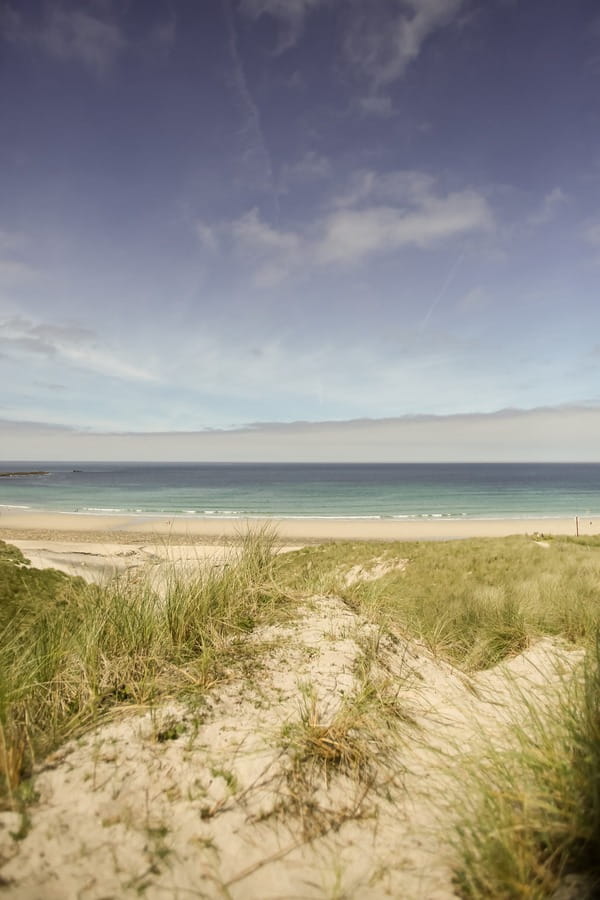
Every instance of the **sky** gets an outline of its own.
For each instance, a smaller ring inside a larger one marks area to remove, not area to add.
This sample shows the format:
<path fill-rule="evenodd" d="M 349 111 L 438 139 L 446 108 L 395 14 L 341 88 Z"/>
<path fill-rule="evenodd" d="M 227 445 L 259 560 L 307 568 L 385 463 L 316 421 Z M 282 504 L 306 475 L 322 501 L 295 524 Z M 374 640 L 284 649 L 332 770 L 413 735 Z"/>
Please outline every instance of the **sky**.
<path fill-rule="evenodd" d="M 594 0 L 169 0 L 0 0 L 0 459 L 337 459 L 402 461 L 461 459 L 600 460 L 600 5 Z"/>

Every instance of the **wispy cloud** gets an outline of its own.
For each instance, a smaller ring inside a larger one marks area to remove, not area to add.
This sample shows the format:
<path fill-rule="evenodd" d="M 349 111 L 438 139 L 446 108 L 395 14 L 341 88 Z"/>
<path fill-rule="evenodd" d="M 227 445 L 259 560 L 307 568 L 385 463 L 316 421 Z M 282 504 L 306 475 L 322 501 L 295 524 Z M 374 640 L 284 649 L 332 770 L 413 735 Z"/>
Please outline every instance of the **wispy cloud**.
<path fill-rule="evenodd" d="M 279 201 L 275 181 L 272 159 L 262 126 L 260 112 L 249 87 L 238 45 L 235 19 L 230 6 L 230 0 L 223 0 L 228 32 L 228 42 L 232 64 L 231 73 L 234 85 L 240 99 L 243 113 L 242 139 L 245 143 L 244 152 L 246 169 L 255 169 L 252 173 L 246 172 L 246 179 L 250 175 L 255 180 L 263 183 L 272 197 L 277 215 L 279 211 Z"/>
<path fill-rule="evenodd" d="M 316 333 L 309 337 L 299 332 L 285 337 L 279 334 L 256 334 L 247 338 L 204 333 L 188 341 L 180 341 L 178 350 L 165 365 L 162 376 L 172 386 L 199 385 L 202 396 L 215 398 L 215 411 L 205 423 L 220 424 L 235 408 L 237 420 L 257 415 L 250 410 L 265 409 L 264 398 L 276 399 L 286 411 L 286 416 L 299 416 L 311 410 L 331 417 L 337 408 L 345 413 L 361 414 L 368 410 L 376 416 L 398 408 L 400 385 L 419 384 L 419 396 L 403 397 L 402 408 L 416 410 L 425 402 L 430 410 L 441 409 L 435 395 L 439 366 L 445 362 L 450 366 L 458 351 L 447 341 L 443 348 L 438 340 L 419 341 L 419 336 L 407 335 L 398 329 L 392 359 L 386 354 L 384 344 L 378 337 L 356 339 L 347 333 L 344 342 Z M 464 392 L 462 387 L 452 399 L 460 406 Z M 165 422 L 174 421 L 168 409 L 160 413 Z M 194 404 L 197 411 L 200 404 L 196 395 Z"/>
<path fill-rule="evenodd" d="M 600 222 L 592 222 L 585 226 L 582 233 L 585 241 L 600 250 Z"/>
<path fill-rule="evenodd" d="M 0 289 L 8 287 L 13 287 L 22 284 L 31 282 L 39 277 L 39 273 L 34 267 L 27 263 L 20 260 L 12 259 L 0 259 Z"/>
<path fill-rule="evenodd" d="M 177 24 L 173 14 L 158 19 L 144 32 L 138 32 L 134 43 L 128 38 L 120 18 L 124 7 L 111 0 L 60 0 L 37 5 L 39 9 L 23 11 L 15 0 L 0 7 L 0 38 L 25 47 L 40 49 L 50 58 L 63 63 L 78 63 L 94 75 L 101 78 L 114 69 L 123 54 L 135 47 L 155 59 L 165 59 L 171 52 L 176 40 Z"/>
<path fill-rule="evenodd" d="M 389 118 L 395 115 L 395 111 L 390 96 L 384 95 L 371 94 L 366 96 L 360 97 L 357 102 L 359 110 L 366 115 L 382 118 Z"/>
<path fill-rule="evenodd" d="M 425 42 L 437 30 L 451 23 L 457 16 L 463 5 L 463 0 L 396 0 L 391 4 L 382 0 L 371 0 L 370 4 L 354 3 L 354 12 L 343 45 L 345 56 L 349 63 L 375 86 L 380 87 L 391 84 L 402 76 L 409 65 L 417 59 Z"/>
<path fill-rule="evenodd" d="M 5 38 L 13 42 L 34 45 L 43 49 L 49 56 L 64 62 L 72 61 L 80 63 L 96 75 L 102 75 L 114 65 L 117 59 L 127 46 L 127 41 L 122 30 L 114 19 L 110 17 L 110 4 L 100 14 L 98 5 L 84 4 L 53 3 L 46 5 L 40 18 L 28 18 L 9 4 L 4 5 L 0 18 L 0 30 Z"/>
<path fill-rule="evenodd" d="M 331 176 L 332 172 L 332 165 L 330 159 L 313 151 L 307 151 L 304 155 L 294 162 L 284 164 L 282 168 L 280 180 L 283 192 L 287 189 L 290 183 L 303 183 L 320 180 Z"/>
<path fill-rule="evenodd" d="M 403 170 L 384 173 L 379 173 L 373 170 L 358 170 L 351 175 L 347 188 L 335 195 L 330 204 L 334 207 L 353 207 L 363 204 L 371 204 L 375 202 L 384 202 L 388 204 L 409 204 L 422 202 L 433 195 L 435 188 L 435 178 L 428 173 L 416 170 Z"/>
<path fill-rule="evenodd" d="M 156 381 L 156 376 L 146 370 L 120 358 L 102 344 L 95 333 L 89 329 L 76 325 L 60 325 L 44 322 L 36 321 L 24 316 L 13 316 L 0 321 L 0 348 L 11 354 L 42 357 L 53 359 L 65 364 L 106 376 L 141 381 Z"/>
<path fill-rule="evenodd" d="M 330 216 L 325 223 L 323 239 L 319 247 L 317 256 L 320 261 L 350 263 L 357 262 L 374 253 L 390 252 L 405 246 L 413 246 L 426 249 L 446 239 L 472 231 L 489 229 L 493 222 L 486 199 L 475 191 L 467 190 L 462 192 L 451 193 L 444 197 L 430 197 L 424 202 L 412 208 L 398 208 L 386 206 L 379 206 L 358 210 L 342 210 Z"/>
<path fill-rule="evenodd" d="M 464 252 L 461 251 L 449 270 L 439 291 L 432 302 L 420 324 L 421 331 L 426 328 L 432 315 L 445 296 L 447 291 L 451 284 L 464 258 Z"/>
<path fill-rule="evenodd" d="M 534 212 L 529 218 L 528 223 L 534 227 L 547 224 L 555 219 L 561 210 L 568 202 L 568 198 L 564 191 L 559 187 L 555 187 L 545 195 L 539 209 Z"/>
<path fill-rule="evenodd" d="M 67 10 L 54 5 L 43 28 L 38 35 L 38 40 L 48 53 L 58 59 L 65 61 L 73 60 L 82 64 L 97 74 L 103 74 L 112 67 L 116 60 L 127 44 L 124 34 L 114 21 L 104 20 L 84 9 L 76 8 Z"/>
<path fill-rule="evenodd" d="M 296 234 L 277 229 L 260 220 L 258 211 L 256 208 L 234 221 L 231 225 L 231 232 L 234 238 L 241 244 L 247 246 L 253 250 L 265 250 L 280 253 L 288 253 L 297 250 L 301 240 Z"/>
<path fill-rule="evenodd" d="M 434 178 L 427 173 L 414 170 L 380 173 L 370 171 L 357 172 L 352 178 L 349 187 L 334 198 L 332 204 L 335 210 L 323 222 L 318 257 L 323 262 L 344 262 L 359 261 L 373 253 L 385 252 L 412 245 L 425 249 L 443 240 L 471 231 L 491 229 L 493 217 L 486 199 L 482 194 L 472 189 L 444 194 L 437 190 Z"/>
<path fill-rule="evenodd" d="M 218 229 L 215 228 L 202 221 L 195 222 L 195 232 L 201 247 L 207 251 L 214 252 L 218 246 Z"/>
<path fill-rule="evenodd" d="M 376 90 L 394 82 L 402 76 L 408 65 L 418 57 L 425 42 L 431 34 L 455 20 L 465 0 L 367 0 L 345 0 L 341 42 L 342 52 L 348 63 L 365 77 Z M 278 21 L 280 29 L 275 53 L 281 53 L 297 44 L 304 30 L 307 16 L 318 9 L 331 4 L 333 0 L 240 0 L 239 11 L 256 20 L 268 15 Z M 391 109 L 390 98 L 373 94 L 360 101 L 363 111 L 375 115 L 390 115 Z"/>
<path fill-rule="evenodd" d="M 373 172 L 359 172 L 351 179 L 349 187 L 331 200 L 331 208 L 298 231 L 278 228 L 263 220 L 256 208 L 217 229 L 206 231 L 206 225 L 200 225 L 199 238 L 206 245 L 207 240 L 212 242 L 217 233 L 228 236 L 255 267 L 255 284 L 263 286 L 277 283 L 292 272 L 327 265 L 348 265 L 360 263 L 374 255 L 388 253 L 409 246 L 427 249 L 447 240 L 472 232 L 488 230 L 493 227 L 493 216 L 486 199 L 482 194 L 472 189 L 444 194 L 437 191 L 434 179 L 426 173 L 410 171 L 378 175 Z"/>
<path fill-rule="evenodd" d="M 458 300 L 457 307 L 463 314 L 469 315 L 478 310 L 483 310 L 491 304 L 492 299 L 488 291 L 479 285 L 471 289 Z"/>
<path fill-rule="evenodd" d="M 241 0 L 239 8 L 241 12 L 255 19 L 268 15 L 274 18 L 279 22 L 280 30 L 276 50 L 277 54 L 283 52 L 296 44 L 303 31 L 307 14 L 330 0 Z"/>
<path fill-rule="evenodd" d="M 253 209 L 228 225 L 228 231 L 236 246 L 248 257 L 255 269 L 254 279 L 257 286 L 267 287 L 278 283 L 290 273 L 301 261 L 308 249 L 302 237 L 294 232 L 275 228 L 261 220 L 257 209 Z"/>

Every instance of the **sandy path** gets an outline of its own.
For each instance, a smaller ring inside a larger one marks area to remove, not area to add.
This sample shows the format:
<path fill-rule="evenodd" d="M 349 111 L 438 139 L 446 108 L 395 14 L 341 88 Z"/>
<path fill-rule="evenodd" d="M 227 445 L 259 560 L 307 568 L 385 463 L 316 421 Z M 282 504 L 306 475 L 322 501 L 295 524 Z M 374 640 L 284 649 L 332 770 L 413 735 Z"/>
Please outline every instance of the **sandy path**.
<path fill-rule="evenodd" d="M 414 641 L 381 639 L 376 629 L 337 599 L 320 597 L 310 600 L 294 622 L 262 629 L 249 637 L 247 663 L 196 705 L 173 703 L 136 715 L 125 711 L 79 741 L 69 743 L 41 766 L 35 782 L 41 800 L 31 811 L 31 831 L 19 843 L 10 837 L 21 821 L 16 813 L 0 813 L 1 894 L 11 900 L 105 900 L 143 896 L 151 900 L 197 897 L 266 900 L 325 898 L 448 900 L 453 897 L 451 827 L 464 791 L 461 755 L 487 739 L 495 743 L 505 740 L 507 720 L 518 713 L 517 694 L 548 696 L 581 656 L 580 652 L 567 653 L 546 640 L 498 669 L 469 678 L 437 659 Z M 360 694 L 365 653 L 376 650 L 369 676 L 395 712 L 384 719 L 357 719 L 353 737 L 369 751 L 364 771 L 324 773 L 310 755 L 299 753 L 307 721 L 328 741 L 338 714 Z"/>

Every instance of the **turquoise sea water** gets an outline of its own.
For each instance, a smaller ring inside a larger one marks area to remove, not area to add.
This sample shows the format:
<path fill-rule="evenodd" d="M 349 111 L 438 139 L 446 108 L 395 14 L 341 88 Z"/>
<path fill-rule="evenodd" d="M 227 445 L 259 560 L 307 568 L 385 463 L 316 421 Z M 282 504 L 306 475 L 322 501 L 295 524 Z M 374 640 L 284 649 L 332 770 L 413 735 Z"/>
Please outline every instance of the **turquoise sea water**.
<path fill-rule="evenodd" d="M 214 517 L 253 517 L 466 518 L 554 517 L 600 515 L 600 464 L 197 464 L 0 462 L 0 472 L 47 470 L 49 475 L 0 478 L 0 508 L 16 507 L 69 512 L 139 515 L 172 515 Z"/>

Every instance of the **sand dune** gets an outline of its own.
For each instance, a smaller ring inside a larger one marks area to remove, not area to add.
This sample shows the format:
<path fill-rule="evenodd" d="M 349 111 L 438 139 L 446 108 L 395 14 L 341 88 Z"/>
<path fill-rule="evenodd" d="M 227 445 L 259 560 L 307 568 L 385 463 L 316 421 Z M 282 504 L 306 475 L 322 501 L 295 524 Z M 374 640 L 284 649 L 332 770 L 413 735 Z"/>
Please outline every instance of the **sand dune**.
<path fill-rule="evenodd" d="M 98 726 L 39 762 L 34 781 L 39 798 L 23 819 L 17 811 L 0 811 L 0 893 L 11 900 L 103 900 L 144 896 L 150 900 L 193 897 L 268 900 L 324 898 L 447 900 L 454 897 L 452 827 L 464 809 L 467 761 L 508 744 L 513 722 L 525 722 L 530 708 L 554 702 L 583 654 L 546 637 L 497 668 L 467 676 L 397 629 L 384 632 L 337 597 L 317 595 L 299 599 L 291 620 L 237 636 L 229 676 L 188 702 L 167 699 L 150 708 L 114 708 Z M 162 577 L 167 567 L 225 566 L 237 549 L 228 537 L 186 531 L 177 539 L 139 531 L 51 530 L 54 518 L 26 517 L 30 528 L 20 527 L 18 540 L 8 526 L 2 531 L 36 566 L 53 567 L 99 582 L 116 575 Z M 375 580 L 390 571 L 403 571 L 406 559 L 380 559 L 349 568 L 345 584 Z"/>
<path fill-rule="evenodd" d="M 414 640 L 382 638 L 375 627 L 332 596 L 309 598 L 292 623 L 263 628 L 248 637 L 248 665 L 208 694 L 200 706 L 174 702 L 143 711 L 114 713 L 110 720 L 80 740 L 70 742 L 42 764 L 35 780 L 40 802 L 31 810 L 31 828 L 19 843 L 8 836 L 21 822 L 17 813 L 0 812 L 0 854 L 3 895 L 12 900 L 90 898 L 239 898 L 245 900 L 340 897 L 368 900 L 396 896 L 412 900 L 448 900 L 453 897 L 451 827 L 462 807 L 464 753 L 503 742 L 509 722 L 519 715 L 519 696 L 548 698 L 581 657 L 581 651 L 566 651 L 547 639 L 499 668 L 469 677 L 437 659 Z M 368 677 L 380 692 L 381 706 L 361 707 L 361 659 L 376 642 L 379 647 Z M 334 753 L 347 740 L 348 766 L 341 764 Z M 347 715 L 354 715 L 352 730 L 344 738 L 342 723 Z"/>

